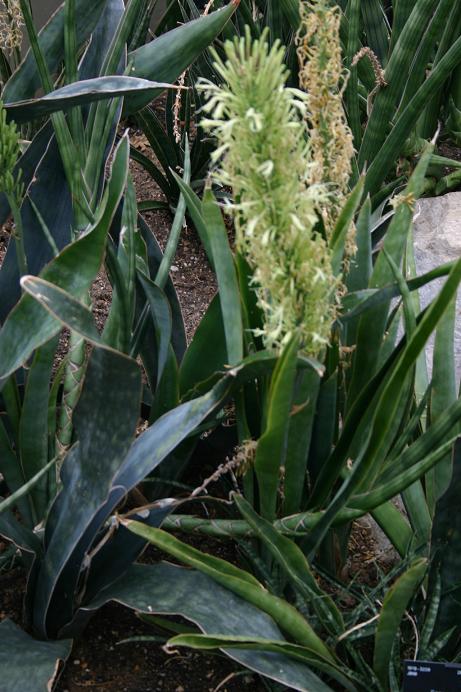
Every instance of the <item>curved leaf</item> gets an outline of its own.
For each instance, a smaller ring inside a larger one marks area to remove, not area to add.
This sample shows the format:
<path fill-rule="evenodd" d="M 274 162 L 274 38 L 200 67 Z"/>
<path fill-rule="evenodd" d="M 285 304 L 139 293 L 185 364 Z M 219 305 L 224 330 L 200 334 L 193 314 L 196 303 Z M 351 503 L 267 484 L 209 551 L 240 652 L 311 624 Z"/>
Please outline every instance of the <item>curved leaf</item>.
<path fill-rule="evenodd" d="M 71 241 L 71 227 L 73 215 L 72 202 L 56 140 L 44 129 L 43 140 L 35 147 L 35 140 L 31 145 L 36 153 L 27 174 L 35 181 L 29 188 L 21 208 L 25 247 L 29 272 L 38 274 L 53 257 L 53 253 L 48 242 L 43 236 L 40 223 L 33 206 L 37 207 L 57 246 L 60 250 Z M 21 296 L 15 242 L 10 242 L 0 270 L 0 291 L 2 298 L 0 302 L 0 320 L 3 321 Z M 53 204 L 49 204 L 50 189 L 53 191 Z"/>
<path fill-rule="evenodd" d="M 255 469 L 260 492 L 260 501 L 261 513 L 264 518 L 271 520 L 275 519 L 276 506 L 280 475 L 280 468 L 284 465 L 287 448 L 287 438 L 289 427 L 297 362 L 298 340 L 296 336 L 289 341 L 279 359 L 271 379 L 268 403 L 266 427 L 258 443 L 255 460 Z"/>
<path fill-rule="evenodd" d="M 243 649 L 282 654 L 325 672 L 338 681 L 344 690 L 356 690 L 342 671 L 340 666 L 334 667 L 330 664 L 324 664 L 313 658 L 309 651 L 297 645 L 284 641 L 272 641 L 261 637 L 225 636 L 216 634 L 206 635 L 192 633 L 178 634 L 167 642 L 167 648 L 173 650 L 178 646 L 185 646 L 200 650 L 211 650 L 225 647 L 228 651 L 235 649 Z M 311 688 L 316 691 L 328 689 L 323 682 L 311 675 L 308 682 L 316 687 Z"/>
<path fill-rule="evenodd" d="M 135 361 L 109 350 L 96 348 L 93 352 L 87 370 L 83 391 L 73 416 L 73 422 L 78 442 L 66 457 L 62 470 L 63 489 L 50 511 L 46 534 L 46 558 L 41 567 L 37 580 L 33 617 L 36 629 L 42 636 L 48 633 L 56 636 L 59 629 L 58 623 L 65 623 L 72 618 L 74 604 L 72 596 L 77 583 L 81 567 L 79 562 L 70 563 L 69 559 L 95 514 L 106 501 L 111 491 L 114 478 L 128 450 L 134 436 L 139 413 L 139 404 L 141 392 L 141 376 L 139 368 Z M 66 572 L 66 579 L 61 589 L 55 589 L 62 572 Z M 111 407 L 106 406 L 108 391 L 110 395 Z"/>
<path fill-rule="evenodd" d="M 157 343 L 157 382 L 160 382 L 167 361 L 168 353 L 168 347 L 170 342 L 172 331 L 172 318 L 170 305 L 162 289 L 141 272 L 138 272 L 138 278 L 142 285 L 148 301 L 154 323 L 155 335 Z"/>
<path fill-rule="evenodd" d="M 101 264 L 106 240 L 106 236 L 124 190 L 128 167 L 129 149 L 127 135 L 120 142 L 113 162 L 111 178 L 109 182 L 105 206 L 99 219 L 90 232 L 64 249 L 42 272 L 42 278 L 76 296 L 82 295 L 87 291 Z M 0 350 L 2 357 L 0 368 L 0 379 L 5 377 L 27 361 L 33 351 L 60 331 L 60 323 L 35 300 L 29 295 L 24 295 L 8 317 L 0 332 Z"/>
<path fill-rule="evenodd" d="M 60 88 L 40 98 L 36 99 L 5 104 L 5 108 L 9 119 L 18 123 L 27 122 L 37 118 L 41 118 L 58 111 L 65 111 L 77 106 L 85 105 L 92 102 L 127 96 L 135 92 L 143 95 L 149 101 L 153 99 L 157 93 L 167 88 L 172 88 L 171 84 L 155 82 L 144 79 L 127 76 L 105 76 L 76 82 Z"/>
<path fill-rule="evenodd" d="M 203 632 L 211 634 L 218 631 L 224 635 L 243 635 L 284 641 L 281 632 L 270 617 L 221 586 L 205 575 L 198 572 L 166 563 L 154 565 L 133 565 L 125 576 L 101 592 L 97 599 L 82 610 L 92 612 L 112 599 L 143 613 L 179 614 L 198 625 Z M 300 692 L 331 692 L 329 688 L 316 677 L 307 666 L 280 654 L 232 649 L 224 650 L 226 654 L 243 665 Z"/>
<path fill-rule="evenodd" d="M 218 293 L 212 300 L 196 331 L 182 362 L 180 370 L 180 389 L 183 396 L 201 382 L 206 380 L 216 372 L 224 369 L 227 354 L 220 300 Z"/>
<path fill-rule="evenodd" d="M 459 639 L 459 625 L 461 617 L 461 514 L 459 510 L 459 501 L 461 490 L 461 442 L 459 438 L 454 449 L 453 475 L 449 487 L 436 504 L 432 530 L 431 545 L 432 564 L 431 569 L 431 592 L 434 592 L 434 584 L 438 572 L 441 582 L 441 596 L 434 631 L 434 638 L 439 637 L 454 626 L 457 634 L 444 654 L 449 655 L 454 652 L 454 645 Z"/>
<path fill-rule="evenodd" d="M 239 4 L 241 0 L 232 0 L 227 6 L 208 15 L 187 23 L 162 35 L 128 55 L 128 62 L 132 64 L 131 76 L 149 79 L 154 78 L 160 81 L 173 83 L 185 70 L 212 42 L 219 35 Z M 132 114 L 147 105 L 151 99 L 143 95 L 134 95 L 124 100 L 124 115 Z"/>
<path fill-rule="evenodd" d="M 387 689 L 389 669 L 394 641 L 397 635 L 401 620 L 410 601 L 414 595 L 426 572 L 427 566 L 427 559 L 420 559 L 415 562 L 393 585 L 386 594 L 379 617 L 375 639 L 373 667 L 375 672 L 383 686 Z"/>
<path fill-rule="evenodd" d="M 21 284 L 24 290 L 65 326 L 81 335 L 88 341 L 97 345 L 101 343 L 91 310 L 81 302 L 62 289 L 55 285 L 38 277 L 28 276 L 24 276 L 21 280 Z"/>
<path fill-rule="evenodd" d="M 6 619 L 0 623 L 0 669 L 2 673 L 2 689 L 6 692 L 17 692 L 22 689 L 31 692 L 41 692 L 51 689 L 56 678 L 60 661 L 66 661 L 71 652 L 72 640 L 50 641 L 39 641 L 32 638 L 11 621 Z"/>
<path fill-rule="evenodd" d="M 224 560 L 202 552 L 180 541 L 161 529 L 147 527 L 129 519 L 123 519 L 122 524 L 138 535 L 143 537 L 162 550 L 211 577 L 215 581 L 270 615 L 285 632 L 298 643 L 308 648 L 312 655 L 319 658 L 325 662 L 335 663 L 335 658 L 329 648 L 319 637 L 305 618 L 292 606 L 286 601 L 271 594 L 248 572 L 239 568 Z"/>
<path fill-rule="evenodd" d="M 242 516 L 248 523 L 268 551 L 278 563 L 289 578 L 294 589 L 300 593 L 309 604 L 311 602 L 320 620 L 332 634 L 337 635 L 344 631 L 344 624 L 340 612 L 332 600 L 319 586 L 302 551 L 294 541 L 277 531 L 271 523 L 258 516 L 249 503 L 241 496 L 234 494 L 234 500 Z"/>

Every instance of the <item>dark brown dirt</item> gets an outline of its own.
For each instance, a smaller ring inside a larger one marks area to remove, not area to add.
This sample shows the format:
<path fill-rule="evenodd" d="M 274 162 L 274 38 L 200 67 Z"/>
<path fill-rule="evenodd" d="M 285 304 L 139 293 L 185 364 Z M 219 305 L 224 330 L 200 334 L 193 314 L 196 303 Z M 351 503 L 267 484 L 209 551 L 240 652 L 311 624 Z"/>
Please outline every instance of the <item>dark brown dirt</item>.
<path fill-rule="evenodd" d="M 240 668 L 222 655 L 205 655 L 185 649 L 167 655 L 158 642 L 145 641 L 125 643 L 121 642 L 132 637 L 152 637 L 156 634 L 151 627 L 143 623 L 131 612 L 117 604 L 110 604 L 101 609 L 90 623 L 82 637 L 76 642 L 69 660 L 56 688 L 56 692 L 79 692 L 84 688 L 103 692 L 215 692 L 218 688 L 224 692 L 239 692 L 245 690 L 258 691 L 263 689 L 254 676 Z"/>

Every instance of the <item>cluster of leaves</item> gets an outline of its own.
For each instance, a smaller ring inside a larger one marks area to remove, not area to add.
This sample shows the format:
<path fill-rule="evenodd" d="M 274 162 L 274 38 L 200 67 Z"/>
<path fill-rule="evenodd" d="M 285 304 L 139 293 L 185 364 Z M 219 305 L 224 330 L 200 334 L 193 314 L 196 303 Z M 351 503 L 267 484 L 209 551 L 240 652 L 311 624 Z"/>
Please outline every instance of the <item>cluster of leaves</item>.
<path fill-rule="evenodd" d="M 7 1 L 6 11 L 20 9 L 31 48 L 21 61 L 20 46 L 2 48 L 1 156 L 5 159 L 0 221 L 13 217 L 14 229 L 0 272 L 0 471 L 1 475 L 0 533 L 15 546 L 28 573 L 25 621 L 34 639 L 6 620 L 0 624 L 0 658 L 13 688 L 42 689 L 94 611 L 113 598 L 165 625 L 153 614 L 178 613 L 197 624 L 202 632 L 180 632 L 169 645 L 221 650 L 264 676 L 297 690 L 329 690 L 330 679 L 347 689 L 398 689 L 401 648 L 416 645 L 403 621 L 407 613 L 421 633 L 417 653 L 422 658 L 459 656 L 459 521 L 454 514 L 460 484 L 458 434 L 461 405 L 456 393 L 453 342 L 456 292 L 461 278 L 461 260 L 415 278 L 411 229 L 414 201 L 431 187 L 430 173 L 444 162 L 426 141 L 403 179 L 394 175 L 396 163 L 414 143 L 433 136 L 439 114 L 451 112 L 446 131 L 452 129 L 456 100 L 442 104 L 443 87 L 461 61 L 460 8 L 449 2 L 339 3 L 341 12 L 325 0 L 311 0 L 300 9 L 298 0 L 214 1 L 211 12 L 191 1 L 171 3 L 157 26 L 157 38 L 145 43 L 147 25 L 155 3 L 139 0 L 67 0 L 37 35 L 28 0 Z M 230 466 L 243 474 L 241 494 L 235 494 L 229 515 L 213 521 L 179 513 L 180 502 L 168 496 L 205 432 L 228 451 L 230 420 L 232 442 L 239 450 Z M 346 553 L 351 521 L 370 512 L 401 555 L 401 563 L 373 590 L 346 587 L 357 604 L 354 613 L 341 612 L 316 575 L 335 583 Z M 187 348 L 179 304 L 169 275 L 187 207 L 216 275 L 219 290 Z M 130 152 L 153 175 L 175 215 L 164 254 L 139 213 L 129 167 Z M 204 554 L 171 536 L 173 530 L 232 537 L 240 542 L 249 570 Z M 88 292 L 103 264 L 113 287 L 112 303 L 102 334 L 95 325 Z M 212 116 L 205 125 L 217 139 L 215 187 L 197 196 L 213 144 L 194 121 L 209 92 Z M 151 144 L 160 165 L 130 148 L 129 134 L 119 135 L 121 116 L 135 118 Z M 192 568 L 134 564 L 148 540 Z M 233 251 L 215 194 L 231 187 L 238 245 Z M 319 312 L 309 303 L 309 277 L 319 269 L 319 251 L 327 286 Z M 441 276 L 447 277 L 441 292 L 425 310 L 420 309 L 416 289 Z M 126 496 L 141 484 L 151 503 L 121 516 Z M 281 304 L 286 315 L 294 295 L 297 313 L 275 338 L 271 316 Z M 148 103 L 167 89 L 166 128 Z M 63 326 L 71 332 L 68 351 L 58 366 L 55 352 Z M 430 378 L 423 357 L 426 341 L 435 332 L 435 348 Z M 330 118 L 322 120 L 314 98 L 336 100 Z M 325 46 L 309 12 L 330 20 Z M 293 92 L 300 72 L 301 84 L 319 85 L 310 97 Z M 355 642 L 372 637 L 374 654 L 370 659 Z M 171 85 L 177 79 L 193 87 L 181 96 Z M 352 151 L 351 134 L 355 148 L 348 188 L 344 174 Z M 405 517 L 391 502 L 400 493 L 406 508 Z M 321 339 L 313 349 L 311 336 L 322 320 Z M 34 138 L 23 144 L 13 121 Z M 388 206 L 390 195 L 406 182 L 405 190 Z M 282 152 L 284 125 L 293 136 Z M 206 80 L 206 90 L 194 88 L 197 75 Z M 351 256 L 351 233 L 355 226 L 356 253 Z M 336 153 L 329 163 L 316 152 Z M 137 436 L 139 416 L 148 424 Z M 337 63 L 343 45 L 344 69 Z M 340 105 L 344 96 L 348 126 Z"/>

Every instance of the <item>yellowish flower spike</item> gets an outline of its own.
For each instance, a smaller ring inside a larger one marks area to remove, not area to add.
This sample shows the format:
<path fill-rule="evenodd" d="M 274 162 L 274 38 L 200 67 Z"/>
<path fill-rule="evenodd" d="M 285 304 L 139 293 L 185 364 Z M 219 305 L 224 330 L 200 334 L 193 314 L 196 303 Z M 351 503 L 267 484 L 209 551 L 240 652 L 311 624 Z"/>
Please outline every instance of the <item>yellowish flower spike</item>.
<path fill-rule="evenodd" d="M 347 80 L 343 65 L 339 35 L 340 25 L 340 9 L 326 0 L 307 0 L 300 3 L 301 24 L 297 37 L 297 49 L 299 64 L 300 86 L 307 95 L 307 116 L 313 164 L 310 170 L 312 184 L 324 184 L 328 186 L 329 194 L 327 203 L 320 209 L 328 237 L 331 233 L 347 196 L 349 180 L 351 175 L 351 161 L 354 154 L 352 134 L 348 126 L 342 102 L 342 90 Z M 345 251 L 353 252 L 353 237 Z"/>
<path fill-rule="evenodd" d="M 266 32 L 259 40 L 253 42 L 248 31 L 245 37 L 225 44 L 226 62 L 222 61 L 215 52 L 216 68 L 224 81 L 221 87 L 202 79 L 200 87 L 209 98 L 204 109 L 208 117 L 202 121 L 202 126 L 216 137 L 218 145 L 213 158 L 216 165 L 215 177 L 219 182 L 232 188 L 234 201 L 230 208 L 234 216 L 237 247 L 246 257 L 254 272 L 254 284 L 259 303 L 265 315 L 264 339 L 266 346 L 280 349 L 295 332 L 299 336 L 303 351 L 316 356 L 328 342 L 331 324 L 335 316 L 335 297 L 338 281 L 333 275 L 328 247 L 324 239 L 315 229 L 318 219 L 316 210 L 328 200 L 328 188 L 323 184 L 311 184 L 313 162 L 310 155 L 306 117 L 307 99 L 303 92 L 284 87 L 288 74 L 283 62 L 284 48 L 277 42 L 269 49 Z"/>
<path fill-rule="evenodd" d="M 23 36 L 21 27 L 24 25 L 23 17 L 19 3 L 19 0 L 0 0 L 0 49 L 10 52 L 16 48 L 20 48 Z"/>

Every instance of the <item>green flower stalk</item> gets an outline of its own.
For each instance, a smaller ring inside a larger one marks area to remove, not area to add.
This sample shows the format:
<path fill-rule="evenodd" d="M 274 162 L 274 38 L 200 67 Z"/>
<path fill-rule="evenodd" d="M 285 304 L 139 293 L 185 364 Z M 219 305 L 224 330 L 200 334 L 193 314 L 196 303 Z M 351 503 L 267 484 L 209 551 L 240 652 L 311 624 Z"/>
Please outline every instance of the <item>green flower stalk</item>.
<path fill-rule="evenodd" d="M 277 41 L 270 50 L 265 32 L 259 40 L 253 42 L 247 29 L 246 37 L 225 44 L 226 63 L 214 52 L 215 66 L 224 81 L 221 87 L 202 79 L 200 87 L 208 95 L 208 101 L 204 108 L 209 117 L 202 121 L 202 126 L 216 137 L 218 146 L 212 158 L 216 166 L 214 177 L 221 183 L 232 188 L 234 203 L 229 206 L 235 221 L 237 249 L 245 255 L 254 272 L 254 284 L 259 303 L 265 315 L 265 327 L 262 335 L 267 347 L 281 349 L 295 333 L 300 340 L 302 351 L 316 356 L 328 342 L 331 324 L 336 312 L 335 297 L 338 281 L 333 275 L 328 247 L 325 240 L 316 230 L 318 222 L 317 208 L 327 201 L 328 192 L 324 184 L 311 184 L 312 161 L 307 137 L 306 110 L 306 94 L 285 86 L 288 74 L 283 64 L 284 48 Z"/>
<path fill-rule="evenodd" d="M 312 165 L 310 172 L 312 184 L 325 184 L 329 192 L 326 204 L 320 206 L 320 210 L 327 235 L 331 236 L 335 223 L 346 200 L 351 172 L 351 161 L 354 154 L 352 134 L 348 125 L 342 102 L 342 91 L 348 80 L 343 65 L 339 32 L 341 17 L 339 8 L 326 0 L 309 0 L 300 3 L 301 24 L 297 37 L 297 51 L 299 63 L 300 86 L 307 96 L 307 119 L 311 147 Z M 353 233 L 346 249 L 346 255 L 354 252 Z"/>
<path fill-rule="evenodd" d="M 15 240 L 19 269 L 21 275 L 27 274 L 27 263 L 24 246 L 22 222 L 20 208 L 24 192 L 24 186 L 22 180 L 22 172 L 15 173 L 15 166 L 20 156 L 19 133 L 14 122 L 7 123 L 6 111 L 0 99 L 0 192 L 6 195 L 12 214 L 14 222 L 13 236 Z"/>

